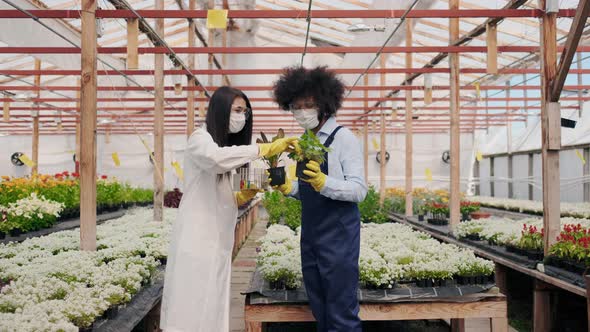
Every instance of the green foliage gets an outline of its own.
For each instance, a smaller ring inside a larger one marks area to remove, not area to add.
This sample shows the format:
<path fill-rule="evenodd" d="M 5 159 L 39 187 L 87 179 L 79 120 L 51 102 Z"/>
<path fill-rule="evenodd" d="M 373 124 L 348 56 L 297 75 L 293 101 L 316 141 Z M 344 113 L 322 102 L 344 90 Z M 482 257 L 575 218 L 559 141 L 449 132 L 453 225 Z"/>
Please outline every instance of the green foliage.
<path fill-rule="evenodd" d="M 276 136 L 275 136 L 270 140 L 268 140 L 267 136 L 262 132 L 260 132 L 261 138 L 256 139 L 256 143 L 269 143 L 274 142 L 278 139 L 286 137 L 284 131 L 281 127 L 278 131 Z M 280 154 L 270 157 L 264 157 L 263 160 L 265 161 L 269 168 L 276 168 L 281 158 L 281 154 Z"/>
<path fill-rule="evenodd" d="M 325 153 L 330 151 L 330 149 L 325 147 L 318 138 L 311 130 L 307 130 L 301 137 L 299 140 L 299 146 L 301 149 L 301 154 L 291 153 L 289 154 L 289 158 L 298 161 L 313 160 L 321 164 L 325 161 Z"/>
<path fill-rule="evenodd" d="M 263 201 L 263 205 L 269 215 L 269 226 L 275 224 L 284 224 L 294 230 L 301 226 L 301 202 L 291 197 L 286 197 L 278 191 L 273 191 L 271 192 L 266 192 Z"/>
<path fill-rule="evenodd" d="M 370 186 L 366 196 L 365 200 L 359 203 L 358 205 L 361 217 L 361 221 L 365 223 L 376 223 L 380 224 L 384 223 L 389 222 L 389 213 L 398 203 L 389 199 L 385 199 L 383 207 L 380 206 L 380 195 L 373 186 Z"/>

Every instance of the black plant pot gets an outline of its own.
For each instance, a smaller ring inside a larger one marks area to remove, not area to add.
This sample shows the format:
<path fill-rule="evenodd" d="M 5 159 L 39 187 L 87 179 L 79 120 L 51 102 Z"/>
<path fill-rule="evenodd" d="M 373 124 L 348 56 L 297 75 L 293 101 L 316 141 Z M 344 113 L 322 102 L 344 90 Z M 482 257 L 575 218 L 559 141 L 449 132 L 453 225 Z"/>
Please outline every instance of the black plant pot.
<path fill-rule="evenodd" d="M 279 186 L 285 184 L 286 178 L 285 168 L 283 167 L 277 167 L 273 168 L 269 168 L 268 171 L 269 171 L 271 180 L 270 185 L 273 186 Z"/>
<path fill-rule="evenodd" d="M 10 232 L 10 236 L 15 237 L 17 237 L 21 235 L 21 230 L 16 228 L 15 229 L 11 229 Z"/>
<path fill-rule="evenodd" d="M 104 319 L 113 319 L 117 317 L 119 307 L 118 306 L 114 306 L 107 309 L 102 315 Z"/>
<path fill-rule="evenodd" d="M 281 280 L 277 281 L 271 282 L 270 281 L 269 286 L 272 290 L 285 290 L 286 288 L 285 282 Z"/>
<path fill-rule="evenodd" d="M 167 263 L 167 258 L 165 257 L 161 258 L 159 260 L 162 265 L 166 265 Z"/>
<path fill-rule="evenodd" d="M 93 325 L 92 325 L 88 327 L 81 327 L 79 328 L 79 332 L 91 332 L 93 329 Z"/>
<path fill-rule="evenodd" d="M 4 232 L 0 232 L 0 240 L 5 239 L 6 235 Z"/>
<path fill-rule="evenodd" d="M 303 173 L 307 168 L 306 166 L 309 161 L 307 158 L 306 160 L 297 162 L 296 171 L 296 176 L 300 179 L 308 179 L 308 176 Z"/>
<path fill-rule="evenodd" d="M 448 221 L 447 219 L 443 219 L 429 218 L 428 221 L 428 223 L 433 225 L 440 226 L 448 225 Z"/>
<path fill-rule="evenodd" d="M 424 220 L 424 215 L 420 214 L 422 215 L 418 215 L 418 221 L 419 221 L 423 222 Z"/>
<path fill-rule="evenodd" d="M 473 241 L 480 241 L 481 239 L 479 235 L 479 234 L 475 233 L 477 234 L 469 234 L 465 236 L 465 238 Z"/>

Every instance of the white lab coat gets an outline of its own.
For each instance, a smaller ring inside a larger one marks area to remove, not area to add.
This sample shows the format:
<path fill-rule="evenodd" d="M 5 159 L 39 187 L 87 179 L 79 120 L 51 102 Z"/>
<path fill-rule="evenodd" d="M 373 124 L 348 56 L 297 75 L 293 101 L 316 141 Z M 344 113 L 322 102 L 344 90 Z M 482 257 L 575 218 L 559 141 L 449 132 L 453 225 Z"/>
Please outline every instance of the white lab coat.
<path fill-rule="evenodd" d="M 231 257 L 234 240 L 234 231 L 238 213 L 230 180 L 226 177 L 218 182 L 218 175 L 235 169 L 259 157 L 257 145 L 243 146 L 219 147 L 204 127 L 195 131 L 189 138 L 185 155 L 185 178 L 184 193 L 173 228 L 167 263 L 161 311 L 161 328 L 166 332 L 227 332 L 229 328 Z"/>

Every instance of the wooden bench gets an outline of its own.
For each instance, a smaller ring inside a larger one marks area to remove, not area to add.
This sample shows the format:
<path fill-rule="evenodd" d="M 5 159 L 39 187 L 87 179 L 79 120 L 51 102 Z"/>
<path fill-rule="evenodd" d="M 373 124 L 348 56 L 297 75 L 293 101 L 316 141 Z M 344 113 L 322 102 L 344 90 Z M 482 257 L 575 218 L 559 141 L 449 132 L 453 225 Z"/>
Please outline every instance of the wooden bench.
<path fill-rule="evenodd" d="M 432 319 L 450 319 L 459 331 L 464 324 L 464 319 L 479 318 L 490 318 L 492 332 L 508 332 L 507 305 L 505 296 L 500 294 L 489 295 L 485 298 L 473 301 L 469 300 L 470 295 L 463 296 L 463 302 L 446 300 L 427 302 L 361 303 L 360 316 L 363 321 L 423 320 Z M 250 304 L 251 294 L 247 294 L 245 301 L 245 323 L 247 332 L 262 332 L 265 323 L 278 322 L 311 322 L 315 320 L 308 305 L 302 304 Z M 477 293 L 472 295 L 479 296 Z"/>

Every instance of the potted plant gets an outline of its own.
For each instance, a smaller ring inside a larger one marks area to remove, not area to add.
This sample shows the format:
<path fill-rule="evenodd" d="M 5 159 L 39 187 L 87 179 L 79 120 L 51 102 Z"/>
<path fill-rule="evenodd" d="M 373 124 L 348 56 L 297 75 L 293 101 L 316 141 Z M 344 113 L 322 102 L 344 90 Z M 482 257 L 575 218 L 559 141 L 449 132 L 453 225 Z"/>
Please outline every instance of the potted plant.
<path fill-rule="evenodd" d="M 269 167 L 268 171 L 271 179 L 270 186 L 276 186 L 284 184 L 286 180 L 286 175 L 284 166 L 279 167 L 278 164 L 281 159 L 281 154 L 277 155 L 263 158 L 263 159 Z M 262 132 L 260 132 L 261 137 L 256 140 L 257 143 L 270 143 L 285 137 L 284 131 L 281 127 L 278 131 L 277 135 L 275 136 L 269 141 L 266 135 Z"/>
<path fill-rule="evenodd" d="M 299 141 L 299 146 L 301 150 L 300 154 L 292 153 L 289 154 L 289 157 L 297 162 L 296 174 L 298 178 L 303 179 L 307 178 L 303 172 L 306 168 L 306 164 L 311 160 L 313 160 L 321 164 L 325 161 L 325 154 L 331 150 L 325 147 L 318 138 L 311 130 L 307 130 L 301 137 Z"/>
<path fill-rule="evenodd" d="M 533 225 L 528 225 L 524 224 L 521 233 L 521 237 L 515 244 L 506 244 L 507 250 L 523 256 L 527 256 L 530 260 L 543 260 L 543 238 L 544 230 L 538 231 L 537 227 Z"/>
<path fill-rule="evenodd" d="M 416 211 L 418 216 L 418 220 L 422 222 L 424 221 L 425 217 L 425 207 L 424 200 L 420 200 L 422 201 L 417 204 L 414 201 Z"/>
<path fill-rule="evenodd" d="M 183 194 L 179 189 L 180 188 L 174 188 L 173 190 L 166 193 L 164 197 L 164 205 L 165 207 L 174 208 L 178 208 L 180 204 Z"/>
<path fill-rule="evenodd" d="M 449 208 L 447 204 L 432 202 L 426 205 L 426 210 L 431 214 L 431 218 L 428 219 L 428 223 L 441 226 L 442 225 L 447 225 L 448 221 L 447 217 L 449 213 Z"/>
<path fill-rule="evenodd" d="M 590 264 L 590 232 L 579 224 L 577 225 L 571 225 L 564 225 L 564 227 L 557 239 L 557 243 L 552 246 L 549 251 L 549 256 L 544 259 L 545 264 L 551 265 L 577 274 L 581 274 L 585 273 L 586 269 Z"/>
<path fill-rule="evenodd" d="M 462 217 L 462 221 L 467 221 L 471 220 L 471 214 L 479 210 L 481 208 L 480 207 L 479 203 L 466 201 L 461 201 L 460 210 Z"/>

